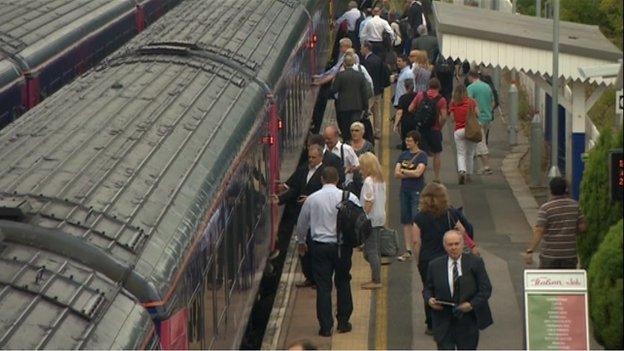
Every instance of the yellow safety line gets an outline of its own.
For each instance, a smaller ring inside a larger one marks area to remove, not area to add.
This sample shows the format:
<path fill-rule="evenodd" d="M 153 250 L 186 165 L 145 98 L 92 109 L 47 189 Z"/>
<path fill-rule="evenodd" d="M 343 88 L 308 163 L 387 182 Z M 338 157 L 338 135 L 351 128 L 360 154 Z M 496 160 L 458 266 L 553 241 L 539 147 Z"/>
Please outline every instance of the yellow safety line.
<path fill-rule="evenodd" d="M 384 265 L 382 268 L 382 288 L 378 290 L 376 305 L 376 326 L 375 349 L 379 350 L 383 350 L 387 349 L 387 306 L 388 284 L 388 266 Z M 386 189 L 388 193 L 392 174 L 391 170 L 390 157 L 391 148 L 390 145 L 390 137 L 392 130 L 390 121 L 391 101 L 391 88 L 386 88 L 383 95 L 382 131 L 381 146 L 381 164 L 386 173 L 385 175 L 387 185 Z M 386 208 L 386 217 L 389 218 L 389 198 L 387 195 Z"/>

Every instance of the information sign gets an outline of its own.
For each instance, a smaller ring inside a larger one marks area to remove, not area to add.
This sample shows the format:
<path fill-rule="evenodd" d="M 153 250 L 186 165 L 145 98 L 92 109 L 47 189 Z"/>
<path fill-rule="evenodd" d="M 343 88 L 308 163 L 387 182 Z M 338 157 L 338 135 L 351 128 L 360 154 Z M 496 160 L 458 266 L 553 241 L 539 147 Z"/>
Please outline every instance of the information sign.
<path fill-rule="evenodd" d="M 525 288 L 525 310 L 526 344 L 528 350 L 576 350 L 589 349 L 589 339 L 586 272 L 582 270 L 525 270 L 524 278 Z"/>

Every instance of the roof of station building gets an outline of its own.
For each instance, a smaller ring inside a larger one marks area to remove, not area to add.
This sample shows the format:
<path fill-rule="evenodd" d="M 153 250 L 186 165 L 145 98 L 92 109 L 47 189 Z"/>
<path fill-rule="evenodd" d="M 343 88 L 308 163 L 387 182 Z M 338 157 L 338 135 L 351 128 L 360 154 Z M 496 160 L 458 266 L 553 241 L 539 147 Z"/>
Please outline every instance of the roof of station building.
<path fill-rule="evenodd" d="M 548 19 L 438 2 L 434 2 L 434 19 L 443 56 L 464 59 L 479 64 L 510 69 L 515 69 L 529 73 L 548 75 L 552 74 L 552 55 L 553 21 Z M 579 73 L 578 67 L 591 67 L 617 63 L 622 57 L 622 52 L 602 34 L 597 26 L 560 21 L 559 74 L 562 79 L 606 85 L 614 84 L 615 78 L 592 77 L 586 78 Z"/>

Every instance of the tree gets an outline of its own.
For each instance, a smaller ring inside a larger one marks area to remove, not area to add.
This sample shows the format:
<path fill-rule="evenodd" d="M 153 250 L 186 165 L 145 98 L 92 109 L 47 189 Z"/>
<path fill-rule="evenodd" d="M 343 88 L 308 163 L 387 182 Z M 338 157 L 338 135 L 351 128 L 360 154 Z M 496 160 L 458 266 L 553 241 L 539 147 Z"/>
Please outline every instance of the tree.
<path fill-rule="evenodd" d="M 622 134 L 621 130 L 616 138 L 609 127 L 602 130 L 597 144 L 589 153 L 581 183 L 580 204 L 588 224 L 587 232 L 578 237 L 578 250 L 582 267 L 587 267 L 591 259 L 611 225 L 615 223 L 622 218 L 622 202 L 613 203 L 610 198 L 608 186 L 608 150 L 615 148 L 622 147 Z"/>
<path fill-rule="evenodd" d="M 610 228 L 598 250 L 592 259 L 588 272 L 589 290 L 589 308 L 596 339 L 607 349 L 624 349 L 623 334 L 623 318 L 622 314 L 623 302 L 623 275 L 622 271 L 623 259 L 623 222 L 621 218 L 618 223 Z"/>

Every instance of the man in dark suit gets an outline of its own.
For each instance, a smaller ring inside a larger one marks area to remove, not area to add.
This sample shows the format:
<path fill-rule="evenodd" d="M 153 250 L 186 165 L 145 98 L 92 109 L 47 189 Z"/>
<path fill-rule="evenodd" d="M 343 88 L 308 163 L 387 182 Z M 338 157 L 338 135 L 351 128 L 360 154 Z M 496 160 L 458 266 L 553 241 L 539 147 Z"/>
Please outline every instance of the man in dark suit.
<path fill-rule="evenodd" d="M 463 253 L 463 235 L 456 230 L 450 230 L 443 236 L 443 242 L 447 255 L 433 260 L 429 263 L 426 286 L 423 291 L 425 299 L 433 310 L 432 317 L 434 338 L 439 350 L 470 349 L 477 349 L 480 330 L 484 329 L 493 323 L 488 303 L 492 288 L 483 261 L 480 257 Z"/>
<path fill-rule="evenodd" d="M 292 210 L 292 218 L 297 218 L 304 202 L 307 196 L 322 188 L 321 175 L 324 166 L 322 162 L 323 158 L 323 151 L 321 147 L 317 145 L 309 145 L 308 150 L 308 163 L 307 167 L 299 167 L 285 183 L 279 185 L 281 192 L 278 197 L 280 205 L 287 203 L 293 205 Z M 310 256 L 307 252 L 301 258 L 302 271 L 305 277 L 305 281 L 296 283 L 296 287 L 314 287 L 315 283 L 313 277 Z"/>
<path fill-rule="evenodd" d="M 364 57 L 362 63 L 373 80 L 373 94 L 369 104 L 373 116 L 374 132 L 375 138 L 379 138 L 381 129 L 381 116 L 382 95 L 385 87 L 389 86 L 389 73 L 386 65 L 385 65 L 380 57 L 373 53 L 372 48 L 372 44 L 365 40 L 362 45 L 362 54 Z"/>
<path fill-rule="evenodd" d="M 322 162 L 324 167 L 334 167 L 338 171 L 339 177 L 339 182 L 338 187 L 342 189 L 342 184 L 344 184 L 345 178 L 345 173 L 344 164 L 340 157 L 336 155 L 329 150 L 326 150 L 323 154 Z M 307 143 L 308 147 L 311 145 L 318 145 L 323 150 L 325 146 L 325 140 L 323 136 L 319 134 L 313 134 L 308 137 L 308 141 Z"/>
<path fill-rule="evenodd" d="M 332 94 L 338 93 L 336 104 L 337 119 L 344 141 L 348 142 L 350 135 L 350 127 L 353 122 L 361 120 L 363 112 L 368 110 L 369 88 L 368 83 L 363 73 L 352 69 L 357 60 L 354 55 L 345 54 L 344 63 L 345 69 L 337 74 L 333 83 L 331 90 Z"/>

